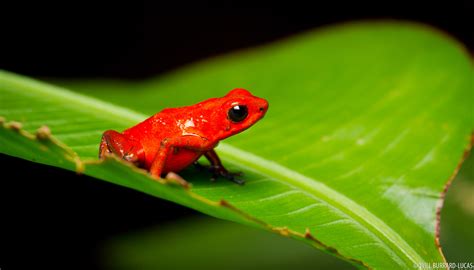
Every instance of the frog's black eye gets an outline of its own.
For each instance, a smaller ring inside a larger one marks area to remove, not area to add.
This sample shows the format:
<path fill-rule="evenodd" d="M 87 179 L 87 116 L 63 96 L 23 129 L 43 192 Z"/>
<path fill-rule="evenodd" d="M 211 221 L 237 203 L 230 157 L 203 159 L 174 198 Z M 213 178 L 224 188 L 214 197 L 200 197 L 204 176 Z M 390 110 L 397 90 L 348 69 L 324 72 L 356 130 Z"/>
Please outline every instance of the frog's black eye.
<path fill-rule="evenodd" d="M 228 110 L 228 115 L 229 119 L 234 122 L 240 122 L 244 120 L 247 116 L 248 115 L 248 111 L 247 106 L 243 105 L 237 105 Z"/>

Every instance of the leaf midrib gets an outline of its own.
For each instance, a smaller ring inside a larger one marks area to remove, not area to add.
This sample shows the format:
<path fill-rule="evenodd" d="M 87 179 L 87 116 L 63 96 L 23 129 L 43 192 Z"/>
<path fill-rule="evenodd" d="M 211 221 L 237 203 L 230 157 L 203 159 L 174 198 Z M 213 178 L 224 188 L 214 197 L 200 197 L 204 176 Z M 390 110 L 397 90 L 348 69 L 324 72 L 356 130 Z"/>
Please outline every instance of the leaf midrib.
<path fill-rule="evenodd" d="M 419 265 L 424 262 L 420 255 L 398 234 L 390 227 L 364 207 L 342 194 L 326 185 L 322 182 L 299 173 L 298 172 L 274 162 L 224 143 L 221 143 L 218 149 L 223 158 L 229 162 L 266 176 L 285 183 L 296 189 L 300 189 L 307 194 L 323 201 L 347 215 L 371 232 L 380 239 L 383 244 L 388 246 L 389 250 L 396 252 L 398 257 L 404 260 L 408 268 L 415 264 Z M 6 83 L 17 87 L 21 87 L 26 90 L 47 96 L 51 99 L 66 100 L 74 104 L 83 106 L 89 109 L 93 109 L 98 113 L 107 113 L 111 120 L 123 123 L 124 120 L 129 120 L 132 124 L 141 121 L 147 117 L 147 116 L 129 109 L 114 105 L 95 98 L 85 96 L 60 87 L 50 85 L 22 76 L 0 70 L 0 83 Z"/>

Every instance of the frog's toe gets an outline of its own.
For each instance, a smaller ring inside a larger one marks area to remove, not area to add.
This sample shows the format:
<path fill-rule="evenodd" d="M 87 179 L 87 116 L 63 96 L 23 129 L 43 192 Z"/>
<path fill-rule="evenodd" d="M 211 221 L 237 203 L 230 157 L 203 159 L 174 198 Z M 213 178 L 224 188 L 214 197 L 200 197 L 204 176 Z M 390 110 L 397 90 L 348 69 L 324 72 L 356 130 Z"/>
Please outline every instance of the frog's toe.
<path fill-rule="evenodd" d="M 246 182 L 242 179 L 234 177 L 231 178 L 233 179 L 228 179 L 231 181 L 239 185 L 244 185 L 245 183 Z"/>
<path fill-rule="evenodd" d="M 244 174 L 241 172 L 235 172 L 235 173 L 227 171 L 226 169 L 220 166 L 209 166 L 208 168 L 211 173 L 212 173 L 211 180 L 213 182 L 217 180 L 217 178 L 221 177 L 231 181 L 240 185 L 242 185 L 246 182 L 244 181 L 245 180 L 238 178 Z M 202 165 L 198 165 L 204 167 L 206 167 Z"/>
<path fill-rule="evenodd" d="M 240 185 L 242 185 L 246 182 L 244 180 L 239 177 L 243 175 L 243 173 L 241 172 L 237 172 L 233 173 L 225 171 L 227 172 L 221 172 L 221 176 L 231 181 Z"/>

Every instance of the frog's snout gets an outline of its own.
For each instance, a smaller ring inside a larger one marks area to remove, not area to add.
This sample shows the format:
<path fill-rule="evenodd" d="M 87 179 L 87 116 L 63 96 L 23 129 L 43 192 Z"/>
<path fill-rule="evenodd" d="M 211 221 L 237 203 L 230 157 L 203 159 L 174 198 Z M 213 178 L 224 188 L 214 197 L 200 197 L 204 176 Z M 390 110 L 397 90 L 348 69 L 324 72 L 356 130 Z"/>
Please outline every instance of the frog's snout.
<path fill-rule="evenodd" d="M 259 112 L 262 112 L 260 113 L 265 114 L 268 109 L 269 104 L 268 103 L 265 99 L 260 99 L 260 103 L 258 107 L 259 108 Z"/>

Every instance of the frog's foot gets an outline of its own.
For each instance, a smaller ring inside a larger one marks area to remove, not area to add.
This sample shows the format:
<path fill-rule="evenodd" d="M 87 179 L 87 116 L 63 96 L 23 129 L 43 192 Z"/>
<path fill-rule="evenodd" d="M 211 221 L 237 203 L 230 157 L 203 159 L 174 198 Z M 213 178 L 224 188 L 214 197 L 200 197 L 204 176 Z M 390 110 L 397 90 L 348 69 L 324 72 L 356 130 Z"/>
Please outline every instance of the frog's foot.
<path fill-rule="evenodd" d="M 168 172 L 164 178 L 167 180 L 170 180 L 178 184 L 187 189 L 192 185 L 183 178 L 179 175 L 173 172 Z"/>
<path fill-rule="evenodd" d="M 211 179 L 209 179 L 213 182 L 217 180 L 217 178 L 222 177 L 240 185 L 246 184 L 244 180 L 237 177 L 244 175 L 243 174 L 242 172 L 230 172 L 226 170 L 223 166 L 212 166 L 214 165 L 209 166 L 203 165 L 196 161 L 192 164 L 195 166 L 197 170 L 202 171 L 208 171 L 212 173 Z"/>
<path fill-rule="evenodd" d="M 220 166 L 210 166 L 209 169 L 210 170 L 212 174 L 211 181 L 215 181 L 218 177 L 222 177 L 235 183 L 241 185 L 242 185 L 246 182 L 242 179 L 238 177 L 243 175 L 243 173 L 241 172 L 231 172 L 227 171 L 224 167 Z"/>

